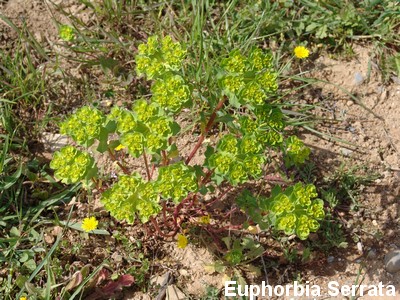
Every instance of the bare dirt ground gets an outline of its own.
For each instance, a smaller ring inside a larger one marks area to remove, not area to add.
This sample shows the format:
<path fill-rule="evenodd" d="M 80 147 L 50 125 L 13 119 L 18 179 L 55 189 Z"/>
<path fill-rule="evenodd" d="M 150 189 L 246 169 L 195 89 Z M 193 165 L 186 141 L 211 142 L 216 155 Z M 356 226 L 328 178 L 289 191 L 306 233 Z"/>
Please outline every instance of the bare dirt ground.
<path fill-rule="evenodd" d="M 324 265 L 320 270 L 312 270 L 312 277 L 304 277 L 322 284 L 334 280 L 347 285 L 355 284 L 358 271 L 362 267 L 364 273 L 363 284 L 376 284 L 381 281 L 385 284 L 394 284 L 398 291 L 399 277 L 384 271 L 384 256 L 389 250 L 399 248 L 399 202 L 400 158 L 399 154 L 400 144 L 400 131 L 398 125 L 398 117 L 400 113 L 400 84 L 395 82 L 388 85 L 382 85 L 381 73 L 374 59 L 374 49 L 369 46 L 355 45 L 355 58 L 348 61 L 330 59 L 326 54 L 316 59 L 310 76 L 330 83 L 318 84 L 320 89 L 316 88 L 308 101 L 318 101 L 321 105 L 321 109 L 317 114 L 331 120 L 337 120 L 333 123 L 324 123 L 316 128 L 327 134 L 326 139 L 322 140 L 314 135 L 305 134 L 306 140 L 311 147 L 317 164 L 327 174 L 342 164 L 349 166 L 365 166 L 369 171 L 381 175 L 372 185 L 366 186 L 360 196 L 361 209 L 353 214 L 346 222 L 353 238 L 358 237 L 345 251 L 339 250 L 333 256 L 333 261 Z M 345 144 L 330 140 L 328 136 L 336 137 L 349 143 Z M 357 99 L 352 99 L 347 92 L 356 95 Z"/>
<path fill-rule="evenodd" d="M 400 291 L 400 277 L 386 272 L 384 268 L 384 255 L 393 248 L 400 248 L 399 222 L 400 158 L 400 83 L 394 80 L 388 85 L 383 85 L 379 68 L 374 60 L 374 49 L 370 46 L 355 45 L 355 57 L 347 61 L 331 59 L 327 53 L 316 58 L 311 69 L 307 76 L 323 80 L 330 83 L 319 83 L 303 95 L 303 102 L 321 106 L 315 112 L 320 116 L 331 121 L 316 125 L 315 129 L 327 134 L 322 139 L 308 132 L 301 133 L 306 142 L 313 150 L 312 159 L 324 175 L 328 175 L 342 164 L 349 166 L 363 166 L 369 171 L 380 175 L 372 185 L 365 186 L 360 196 L 360 210 L 343 213 L 344 223 L 347 227 L 349 245 L 347 249 L 337 249 L 328 257 L 315 254 L 316 259 L 305 265 L 293 267 L 282 265 L 268 271 L 268 278 L 276 283 L 285 283 L 289 272 L 297 271 L 301 273 L 301 280 L 325 287 L 329 281 L 337 281 L 342 284 L 353 285 L 357 280 L 358 273 L 361 269 L 363 284 L 394 284 Z M 184 249 L 177 249 L 175 241 L 166 241 L 159 250 L 163 255 L 162 259 L 154 258 L 166 273 L 172 271 L 177 277 L 175 284 L 183 291 L 192 295 L 201 295 L 207 286 L 223 287 L 224 274 L 210 272 L 204 265 L 213 263 L 214 257 L 207 249 L 191 245 Z M 38 41 L 51 45 L 58 37 L 57 29 L 52 20 L 52 14 L 57 14 L 42 0 L 2 0 L 0 4 L 0 12 L 19 24 L 24 21 L 29 29 L 33 32 Z M 0 21 L 0 42 L 4 51 L 13 51 L 7 47 L 18 36 L 7 26 Z M 83 18 L 85 22 L 90 22 L 90 12 L 71 1 L 62 1 L 65 9 Z M 126 299 L 152 299 L 148 294 L 136 293 L 127 293 Z M 346 92 L 356 95 L 357 101 L 351 98 Z M 349 144 L 336 142 L 334 138 L 349 142 Z"/>

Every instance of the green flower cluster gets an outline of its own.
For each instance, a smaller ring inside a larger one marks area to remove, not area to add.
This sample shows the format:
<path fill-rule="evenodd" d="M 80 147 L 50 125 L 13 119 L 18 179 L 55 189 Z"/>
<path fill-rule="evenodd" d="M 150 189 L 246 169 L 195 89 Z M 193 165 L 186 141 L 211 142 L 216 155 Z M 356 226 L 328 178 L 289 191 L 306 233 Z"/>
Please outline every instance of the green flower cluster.
<path fill-rule="evenodd" d="M 284 142 L 286 143 L 285 156 L 285 165 L 288 167 L 293 165 L 298 166 L 304 163 L 308 158 L 310 154 L 311 150 L 306 146 L 304 144 L 300 139 L 295 136 L 291 136 Z"/>
<path fill-rule="evenodd" d="M 232 249 L 226 254 L 225 254 L 224 258 L 232 265 L 237 265 L 241 263 L 244 257 L 243 252 L 239 249 Z"/>
<path fill-rule="evenodd" d="M 293 186 L 288 188 L 282 192 L 279 186 L 273 190 L 273 195 L 269 198 L 261 200 L 260 207 L 269 211 L 268 218 L 272 225 L 274 225 L 277 230 L 283 230 L 287 235 L 295 234 L 301 239 L 303 240 L 307 238 L 311 232 L 316 232 L 320 226 L 318 221 L 323 219 L 325 215 L 323 201 L 319 199 L 315 199 L 317 196 L 315 186 L 311 184 L 305 185 L 298 183 Z"/>
<path fill-rule="evenodd" d="M 152 100 L 157 103 L 162 107 L 174 113 L 179 112 L 184 105 L 187 104 L 190 99 L 190 92 L 189 88 L 185 83 L 184 79 L 181 76 L 168 73 L 163 76 L 163 77 L 158 79 L 153 85 L 151 89 L 152 93 L 153 93 Z"/>
<path fill-rule="evenodd" d="M 237 49 L 230 53 L 229 57 L 222 61 L 222 73 L 220 76 L 220 82 L 230 100 L 232 105 L 245 104 L 249 104 L 253 106 L 263 105 L 268 95 L 273 93 L 278 89 L 277 80 L 277 75 L 273 69 L 272 56 L 270 53 L 264 53 L 258 48 L 253 48 L 250 53 L 249 57 L 245 57 Z"/>
<path fill-rule="evenodd" d="M 162 38 L 160 43 L 158 36 L 152 36 L 148 38 L 147 43 L 139 45 L 138 50 L 138 54 L 136 57 L 136 70 L 139 75 L 145 74 L 150 79 L 154 79 L 169 71 L 175 71 L 179 70 L 186 55 L 186 50 L 178 43 L 174 43 L 169 35 L 163 38 Z"/>
<path fill-rule="evenodd" d="M 220 176 L 227 180 L 234 185 L 248 181 L 250 176 L 257 178 L 261 176 L 262 170 L 265 160 L 264 156 L 262 154 L 262 149 L 254 135 L 246 135 L 240 140 L 232 134 L 226 134 L 219 142 L 215 152 L 208 159 L 209 167 L 213 168 L 215 175 Z"/>
<path fill-rule="evenodd" d="M 282 111 L 278 108 L 273 108 L 265 104 L 254 110 L 256 118 L 245 116 L 239 118 L 240 129 L 244 136 L 249 135 L 253 135 L 257 142 L 259 146 L 263 149 L 267 146 L 271 147 L 275 146 L 279 146 L 283 141 L 283 137 L 281 133 L 284 128 L 285 124 L 283 120 L 283 115 Z"/>
<path fill-rule="evenodd" d="M 120 176 L 118 182 L 116 183 L 109 189 L 102 194 L 101 201 L 106 209 L 110 212 L 112 216 L 119 220 L 125 220 L 129 223 L 133 223 L 137 214 L 142 222 L 146 223 L 150 217 L 158 214 L 161 209 L 160 205 L 158 203 L 159 197 L 153 182 L 144 182 L 142 178 L 138 173 L 134 173 L 133 175 L 127 176 L 126 175 Z"/>
<path fill-rule="evenodd" d="M 110 114 L 108 116 L 108 121 L 114 121 L 116 124 L 116 129 L 118 133 L 122 134 L 127 133 L 133 131 L 137 129 L 137 123 L 135 115 L 130 111 L 129 110 L 118 107 L 113 107 L 111 110 Z"/>
<path fill-rule="evenodd" d="M 99 139 L 101 132 L 104 127 L 105 116 L 98 109 L 85 106 L 76 111 L 76 112 L 63 122 L 60 125 L 60 133 L 65 134 L 69 136 L 80 145 L 87 147 L 91 146 L 94 142 L 95 139 Z"/>
<path fill-rule="evenodd" d="M 72 146 L 65 146 L 58 151 L 54 153 L 53 158 L 50 164 L 50 167 L 55 170 L 55 176 L 63 182 L 67 184 L 76 183 L 80 181 L 85 179 L 89 179 L 95 176 L 97 172 L 94 160 L 89 154 L 81 151 Z"/>
<path fill-rule="evenodd" d="M 148 39 L 147 44 L 143 44 L 139 45 L 139 52 L 136 58 L 137 70 L 138 74 L 144 74 L 150 79 L 156 79 L 151 89 L 152 93 L 152 100 L 162 108 L 170 112 L 175 113 L 179 112 L 183 106 L 190 102 L 191 94 L 190 89 L 183 78 L 175 73 L 181 68 L 183 60 L 186 56 L 186 52 L 179 43 L 174 43 L 169 35 L 165 37 L 160 42 L 156 36 L 153 36 Z"/>
<path fill-rule="evenodd" d="M 66 41 L 70 41 L 74 39 L 75 35 L 74 29 L 70 26 L 66 25 L 61 25 L 59 28 L 59 35 L 62 40 Z"/>
<path fill-rule="evenodd" d="M 191 192 L 198 192 L 198 184 L 197 177 L 193 168 L 184 164 L 183 162 L 179 162 L 174 164 L 163 167 L 161 167 L 159 173 L 157 181 L 157 189 L 158 191 L 164 199 L 172 199 L 176 203 L 178 203 Z"/>
<path fill-rule="evenodd" d="M 159 106 L 155 103 L 151 103 L 149 104 L 146 100 L 142 99 L 138 99 L 140 100 L 136 100 L 133 106 L 133 112 L 136 117 L 136 119 L 140 121 L 145 123 L 149 121 L 149 119 L 158 115 L 159 115 Z"/>
<path fill-rule="evenodd" d="M 120 133 L 120 142 L 122 146 L 126 147 L 129 153 L 135 157 L 139 157 L 146 150 L 150 153 L 157 153 L 168 148 L 168 139 L 180 130 L 179 126 L 170 117 L 166 116 L 162 109 L 155 103 L 148 104 L 144 99 L 136 101 L 132 111 L 116 107 L 113 108 L 109 116 L 109 121 L 115 122 L 117 132 Z"/>

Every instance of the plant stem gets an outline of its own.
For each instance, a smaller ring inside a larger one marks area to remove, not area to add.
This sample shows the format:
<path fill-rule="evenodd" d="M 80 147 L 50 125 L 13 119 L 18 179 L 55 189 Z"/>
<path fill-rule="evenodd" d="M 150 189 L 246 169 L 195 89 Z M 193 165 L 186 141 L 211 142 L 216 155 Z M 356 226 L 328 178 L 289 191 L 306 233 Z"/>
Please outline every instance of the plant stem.
<path fill-rule="evenodd" d="M 167 155 L 165 150 L 162 150 L 161 152 L 163 159 L 163 166 L 167 166 L 169 164 Z"/>
<path fill-rule="evenodd" d="M 196 153 L 201 146 L 207 134 L 211 129 L 213 125 L 217 115 L 216 114 L 223 106 L 228 97 L 224 96 L 219 102 L 212 113 L 208 122 L 204 130 L 201 134 L 196 144 L 190 154 L 187 158 L 185 162 L 186 164 L 190 164 L 189 163 Z"/>
<path fill-rule="evenodd" d="M 118 165 L 126 175 L 131 175 L 128 169 L 119 162 L 114 154 L 110 148 L 107 149 L 110 156 L 112 160 L 118 164 Z"/>
<path fill-rule="evenodd" d="M 205 175 L 203 179 L 201 181 L 199 185 L 199 187 L 201 187 L 208 183 L 209 182 L 212 175 L 214 171 L 215 170 L 209 170 Z"/>
<path fill-rule="evenodd" d="M 156 219 L 154 217 L 150 217 L 150 219 L 158 234 L 163 237 L 171 237 L 175 236 L 178 231 L 178 227 L 176 225 L 176 227 L 172 233 L 168 234 L 164 234 L 161 230 Z"/>
<path fill-rule="evenodd" d="M 146 172 L 148 179 L 149 182 L 151 180 L 151 176 L 148 163 L 147 157 L 145 152 L 143 152 L 143 156 L 146 169 Z"/>
<path fill-rule="evenodd" d="M 173 214 L 173 218 L 174 226 L 177 227 L 178 227 L 177 220 L 179 211 L 180 211 L 183 206 L 193 195 L 194 194 L 190 194 L 185 198 L 176 206 Z"/>

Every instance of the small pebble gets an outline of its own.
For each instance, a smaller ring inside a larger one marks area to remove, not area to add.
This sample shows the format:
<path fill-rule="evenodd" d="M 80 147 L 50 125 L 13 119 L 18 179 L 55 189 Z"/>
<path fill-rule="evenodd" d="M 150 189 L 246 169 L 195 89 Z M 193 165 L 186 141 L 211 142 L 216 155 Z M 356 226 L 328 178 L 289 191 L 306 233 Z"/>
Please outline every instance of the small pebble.
<path fill-rule="evenodd" d="M 335 259 L 333 256 L 329 256 L 327 259 L 328 264 L 329 263 L 333 263 Z"/>
<path fill-rule="evenodd" d="M 370 259 L 375 259 L 377 255 L 376 250 L 374 249 L 370 249 L 367 255 L 367 258 Z"/>
<path fill-rule="evenodd" d="M 346 156 L 350 156 L 353 152 L 352 150 L 345 148 L 341 148 L 340 150 L 343 155 Z"/>
<path fill-rule="evenodd" d="M 394 250 L 386 254 L 384 259 L 386 271 L 390 273 L 395 273 L 399 271 L 400 271 L 400 250 L 398 249 L 396 250 Z"/>
<path fill-rule="evenodd" d="M 360 85 L 364 82 L 364 78 L 362 74 L 358 72 L 356 72 L 354 78 L 354 84 L 356 85 Z"/>
<path fill-rule="evenodd" d="M 393 81 L 395 83 L 400 85 L 400 78 L 396 76 L 392 76 L 391 78 Z"/>
<path fill-rule="evenodd" d="M 357 249 L 359 253 L 359 254 L 363 254 L 363 246 L 361 242 L 357 242 Z"/>

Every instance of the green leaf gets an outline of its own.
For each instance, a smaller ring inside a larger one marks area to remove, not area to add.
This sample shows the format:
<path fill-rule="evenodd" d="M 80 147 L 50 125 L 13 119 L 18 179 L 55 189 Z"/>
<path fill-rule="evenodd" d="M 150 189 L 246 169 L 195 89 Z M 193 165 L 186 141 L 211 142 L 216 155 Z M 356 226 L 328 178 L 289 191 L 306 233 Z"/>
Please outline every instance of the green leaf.
<path fill-rule="evenodd" d="M 21 234 L 19 230 L 15 227 L 12 227 L 10 230 L 10 237 L 19 237 Z"/>
<path fill-rule="evenodd" d="M 22 168 L 23 170 L 22 163 L 15 172 L 10 176 L 6 176 L 4 179 L 4 183 L 3 181 L 0 185 L 0 191 L 6 190 L 8 189 L 15 184 L 20 177 L 22 173 Z"/>
<path fill-rule="evenodd" d="M 21 289 L 25 284 L 25 283 L 28 279 L 27 277 L 23 275 L 19 275 L 16 279 L 15 282 L 17 286 Z"/>
<path fill-rule="evenodd" d="M 29 257 L 28 253 L 25 251 L 21 254 L 21 256 L 19 260 L 21 263 L 26 263 L 24 262 L 28 261 Z"/>
<path fill-rule="evenodd" d="M 107 128 L 101 128 L 99 138 L 99 144 L 96 150 L 101 153 L 103 153 L 107 151 L 108 149 L 108 134 L 109 134 L 108 130 L 105 129 Z"/>
<path fill-rule="evenodd" d="M 119 61 L 116 60 L 108 57 L 102 56 L 100 57 L 99 58 L 99 63 L 103 69 L 103 70 L 107 70 L 114 71 L 115 68 L 119 65 Z"/>
<path fill-rule="evenodd" d="M 173 159 L 179 156 L 179 151 L 175 143 L 174 143 L 168 147 L 166 151 L 167 151 L 168 155 L 166 156 L 170 159 Z"/>
<path fill-rule="evenodd" d="M 173 123 L 172 121 L 171 126 L 172 135 L 175 136 L 180 132 L 181 128 L 178 123 L 174 122 Z"/>
<path fill-rule="evenodd" d="M 320 26 L 320 24 L 314 22 L 310 24 L 306 27 L 305 31 L 306 29 L 306 32 L 310 32 L 314 30 L 316 28 Z"/>
<path fill-rule="evenodd" d="M 36 269 L 37 265 L 36 267 L 36 262 L 32 259 L 30 259 L 24 263 L 23 266 L 27 268 L 30 272 L 32 272 Z"/>
<path fill-rule="evenodd" d="M 325 24 L 318 28 L 318 29 L 316 33 L 316 37 L 320 39 L 323 39 L 327 37 L 328 36 L 327 34 L 328 28 L 326 24 Z"/>

